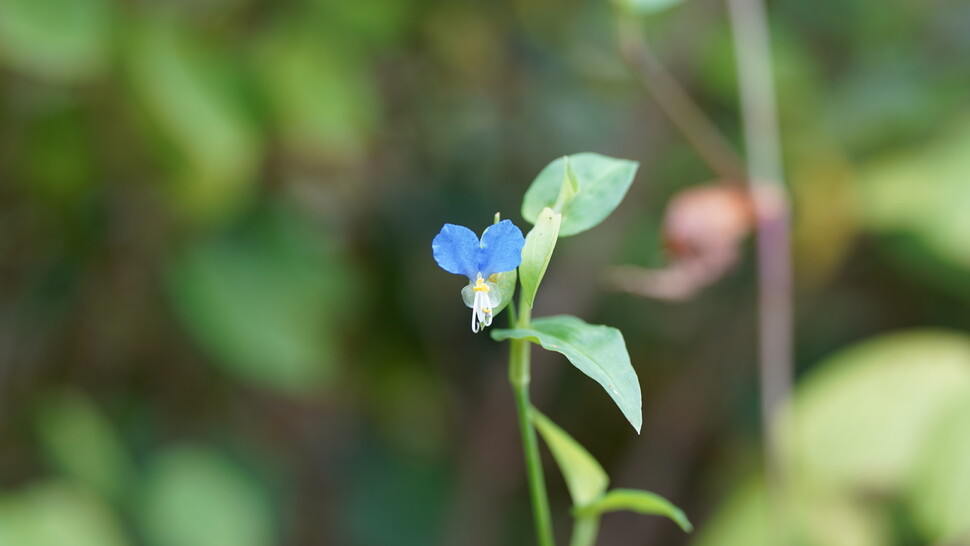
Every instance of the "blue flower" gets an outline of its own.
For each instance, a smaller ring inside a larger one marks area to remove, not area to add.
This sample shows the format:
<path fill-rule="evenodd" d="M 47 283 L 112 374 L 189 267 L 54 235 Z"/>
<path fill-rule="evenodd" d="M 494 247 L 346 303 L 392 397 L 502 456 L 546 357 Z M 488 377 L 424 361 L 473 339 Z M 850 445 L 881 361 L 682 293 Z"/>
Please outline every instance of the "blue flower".
<path fill-rule="evenodd" d="M 502 302 L 502 294 L 492 275 L 513 270 L 521 263 L 521 253 L 525 240 L 520 229 L 509 220 L 504 220 L 487 228 L 479 239 L 474 232 L 465 227 L 446 223 L 432 242 L 433 257 L 441 268 L 451 273 L 465 275 L 471 283 L 462 289 L 462 296 L 466 305 L 472 309 L 472 331 L 477 332 L 492 323 L 493 309 Z"/>

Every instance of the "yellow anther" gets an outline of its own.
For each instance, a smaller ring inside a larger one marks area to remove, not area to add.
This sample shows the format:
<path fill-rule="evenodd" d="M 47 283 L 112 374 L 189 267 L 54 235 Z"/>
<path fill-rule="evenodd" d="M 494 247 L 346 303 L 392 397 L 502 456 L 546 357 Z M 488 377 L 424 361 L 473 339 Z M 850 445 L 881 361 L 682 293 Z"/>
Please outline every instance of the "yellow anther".
<path fill-rule="evenodd" d="M 488 293 L 490 290 L 488 286 L 485 283 L 481 276 L 479 276 L 473 289 L 476 292 L 483 292 Z"/>
<path fill-rule="evenodd" d="M 482 311 L 486 314 L 491 314 L 492 311 L 491 308 L 482 308 Z"/>

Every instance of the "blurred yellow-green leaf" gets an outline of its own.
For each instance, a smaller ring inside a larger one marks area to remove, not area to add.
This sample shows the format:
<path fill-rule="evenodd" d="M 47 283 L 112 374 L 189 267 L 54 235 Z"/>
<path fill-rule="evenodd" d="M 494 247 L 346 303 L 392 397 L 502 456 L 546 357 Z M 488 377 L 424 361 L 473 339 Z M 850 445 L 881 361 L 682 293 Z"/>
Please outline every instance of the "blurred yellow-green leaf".
<path fill-rule="evenodd" d="M 130 543 L 125 536 L 117 518 L 101 499 L 67 482 L 49 481 L 35 484 L 21 491 L 4 493 L 0 498 L 0 546 L 126 546 Z"/>
<path fill-rule="evenodd" d="M 878 512 L 849 497 L 833 496 L 797 496 L 769 501 L 764 483 L 752 478 L 735 489 L 690 543 L 694 546 L 730 546 L 740 544 L 748 546 L 776 546 L 780 533 L 789 533 L 791 543 L 806 546 L 884 546 L 891 543 L 891 535 L 886 521 Z M 782 513 L 787 508 L 793 512 Z"/>
<path fill-rule="evenodd" d="M 970 512 L 970 389 L 966 389 L 956 403 L 945 411 L 922 445 L 922 450 L 917 467 L 909 483 L 908 501 L 918 522 L 930 541 L 943 544 L 960 544 L 970 536 L 970 522 L 967 517 Z"/>
<path fill-rule="evenodd" d="M 193 219 L 210 220 L 231 216 L 251 200 L 262 159 L 261 138 L 250 116 L 246 113 L 240 93 L 233 81 L 232 72 L 236 67 L 231 52 L 207 46 L 186 27 L 177 25 L 166 17 L 157 15 L 134 20 L 132 29 L 127 34 L 126 65 L 137 100 L 145 109 L 149 119 L 168 147 L 176 152 L 175 167 L 169 171 L 173 180 L 165 185 L 171 192 L 177 210 Z"/>
<path fill-rule="evenodd" d="M 940 259 L 964 269 L 970 268 L 970 247 L 967 243 L 967 235 L 970 231 L 970 216 L 967 212 L 967 205 L 970 201 L 970 186 L 967 182 L 967 174 L 970 170 L 970 156 L 966 153 L 970 145 L 970 132 L 965 114 L 935 139 L 915 149 L 907 149 L 871 162 L 860 172 L 859 195 L 863 222 L 868 229 L 883 234 L 905 233 L 914 236 L 923 246 Z"/>
<path fill-rule="evenodd" d="M 959 333 L 927 330 L 902 332 L 867 341 L 838 353 L 816 367 L 798 388 L 786 424 L 794 434 L 787 456 L 803 480 L 818 488 L 858 489 L 887 492 L 895 491 L 906 482 L 925 442 L 929 439 L 927 424 L 935 421 L 950 404 L 970 387 L 970 339 Z"/>
<path fill-rule="evenodd" d="M 109 500 L 121 500 L 134 475 L 132 463 L 114 427 L 90 399 L 75 391 L 64 391 L 45 397 L 39 402 L 36 423 L 38 435 L 47 458 L 60 473 L 85 485 Z"/>
<path fill-rule="evenodd" d="M 692 546 L 725 546 L 742 543 L 751 546 L 770 546 L 767 510 L 762 483 L 752 481 L 736 488 L 727 499 L 721 501 L 716 512 L 696 536 Z"/>
<path fill-rule="evenodd" d="M 269 546 L 276 543 L 276 527 L 270 503 L 265 493 L 251 475 L 219 453 L 206 447 L 188 446 L 173 449 L 159 455 L 149 469 L 139 508 L 139 517 L 149 541 L 153 546 Z"/>
<path fill-rule="evenodd" d="M 108 0 L 0 0 L 0 61 L 13 68 L 56 82 L 70 82 L 98 77 L 107 70 L 112 42 L 113 4 Z"/>
<path fill-rule="evenodd" d="M 298 156 L 340 162 L 358 160 L 363 154 L 374 130 L 380 107 L 366 61 L 354 48 L 328 40 L 299 21 L 288 21 L 261 39 L 256 56 L 259 81 L 265 92 L 284 144 Z"/>

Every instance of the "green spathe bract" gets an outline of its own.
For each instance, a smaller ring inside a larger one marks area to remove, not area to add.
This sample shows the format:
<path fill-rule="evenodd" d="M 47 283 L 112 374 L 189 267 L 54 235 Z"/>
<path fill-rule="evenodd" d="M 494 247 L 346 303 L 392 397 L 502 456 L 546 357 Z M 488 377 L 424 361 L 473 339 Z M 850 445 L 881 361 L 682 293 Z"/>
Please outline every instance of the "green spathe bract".
<path fill-rule="evenodd" d="M 526 339 L 540 344 L 543 348 L 563 354 L 578 369 L 601 384 L 636 430 L 640 431 L 642 420 L 641 408 L 642 404 L 640 387 L 636 373 L 632 366 L 621 331 L 611 327 L 589 324 L 576 317 L 564 315 L 534 319 L 529 328 L 518 328 L 492 331 L 492 336 L 495 340 L 516 339 Z"/>
<path fill-rule="evenodd" d="M 524 300 L 531 308 L 533 304 L 536 292 L 551 259 L 560 230 L 562 215 L 547 207 L 543 209 L 535 223 L 535 227 L 526 236 L 525 245 L 522 251 L 522 262 L 519 268 Z"/>
<path fill-rule="evenodd" d="M 493 314 L 497 315 L 508 306 L 511 301 L 515 291 L 517 276 L 517 270 L 512 270 L 507 272 L 497 274 L 497 279 L 496 283 L 501 291 L 502 296 L 499 304 L 493 310 Z"/>
<path fill-rule="evenodd" d="M 634 161 L 613 158 L 594 153 L 586 152 L 568 156 L 568 165 L 573 175 L 571 181 L 567 176 L 567 158 L 559 158 L 543 169 L 526 192 L 522 208 L 522 216 L 534 225 L 545 207 L 555 209 L 565 181 L 576 185 L 578 189 L 568 202 L 561 205 L 562 220 L 559 236 L 568 236 L 583 232 L 599 224 L 612 213 L 620 203 L 631 185 L 639 165 Z"/>

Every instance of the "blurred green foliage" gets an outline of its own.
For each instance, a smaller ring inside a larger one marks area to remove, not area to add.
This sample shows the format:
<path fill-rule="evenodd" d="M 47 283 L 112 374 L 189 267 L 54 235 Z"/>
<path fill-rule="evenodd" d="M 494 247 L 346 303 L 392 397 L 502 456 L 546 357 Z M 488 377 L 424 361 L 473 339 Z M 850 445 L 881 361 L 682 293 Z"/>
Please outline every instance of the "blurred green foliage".
<path fill-rule="evenodd" d="M 0 4 L 0 45 L 5 63 L 27 73 L 54 81 L 69 83 L 75 81 L 91 80 L 103 75 L 107 69 L 112 48 L 114 10 L 110 0 L 94 0 L 83 2 L 74 2 L 70 0 L 6 0 Z"/>
<path fill-rule="evenodd" d="M 134 471 L 131 459 L 113 426 L 93 403 L 81 395 L 71 391 L 52 394 L 38 401 L 36 421 L 37 437 L 46 459 L 61 474 L 110 500 L 121 501 L 125 499 L 126 490 L 133 478 Z"/>
<path fill-rule="evenodd" d="M 252 479 L 217 452 L 201 447 L 179 447 L 160 454 L 149 468 L 139 509 L 139 515 L 150 543 L 160 546 L 212 546 L 230 544 L 245 546 L 257 546 L 272 543 L 275 533 L 272 512 L 264 491 L 252 483 Z"/>
<path fill-rule="evenodd" d="M 585 149 L 639 161 L 638 180 L 621 206 L 599 229 L 561 242 L 535 305 L 540 314 L 573 313 L 623 330 L 644 394 L 643 437 L 632 435 L 598 387 L 538 358 L 536 405 L 596 454 L 618 486 L 652 489 L 684 508 L 704 545 L 766 543 L 764 496 L 758 480 L 757 393 L 753 362 L 755 275 L 749 260 L 694 300 L 677 305 L 605 293 L 589 263 L 662 265 L 666 259 L 659 224 L 671 195 L 712 176 L 629 75 L 615 50 L 610 2 L 586 0 L 435 1 L 237 0 L 126 2 L 103 0 L 0 0 L 0 542 L 0 546 L 111 546 L 528 544 L 530 526 L 515 436 L 500 347 L 469 332 L 459 290 L 431 261 L 430 240 L 444 222 L 482 226 L 498 211 L 522 226 L 517 207 L 531 179 L 554 158 Z M 949 0 L 902 3 L 779 0 L 771 3 L 786 157 L 796 212 L 799 391 L 795 401 L 798 440 L 791 457 L 813 486 L 799 521 L 810 545 L 896 545 L 954 541 L 964 533 L 970 480 L 966 395 L 970 232 L 966 82 L 970 80 L 970 9 Z M 657 55 L 734 142 L 739 142 L 736 82 L 727 20 L 718 2 L 629 1 L 653 14 L 642 26 Z M 602 544 L 686 544 L 674 523 L 614 515 L 603 520 Z M 554 506 L 569 503 L 565 485 L 550 478 Z"/>
<path fill-rule="evenodd" d="M 792 475 L 791 494 L 785 502 L 793 506 L 798 544 L 893 544 L 892 519 L 914 522 L 924 543 L 960 543 L 966 532 L 966 477 L 970 469 L 970 459 L 965 458 L 966 439 L 952 428 L 958 420 L 965 423 L 970 416 L 966 402 L 970 393 L 970 338 L 963 334 L 941 331 L 915 331 L 887 335 L 844 351 L 817 366 L 802 383 L 786 415 L 777 424 L 789 433 L 784 460 Z M 754 481 L 729 502 L 699 540 L 701 545 L 756 544 L 774 544 L 773 517 L 763 489 Z M 906 506 L 904 513 L 894 508 L 896 504 Z"/>
<path fill-rule="evenodd" d="M 334 310 L 346 307 L 352 300 L 352 280 L 334 254 L 333 244 L 327 234 L 289 215 L 283 206 L 265 213 L 237 232 L 198 241 L 181 251 L 171 266 L 169 291 L 175 310 L 188 328 L 228 371 L 258 384 L 297 393 L 310 391 L 329 375 L 338 356 L 335 337 L 340 331 L 339 318 Z"/>
<path fill-rule="evenodd" d="M 174 180 L 165 187 L 171 192 L 176 209 L 193 217 L 220 217 L 235 211 L 252 199 L 258 170 L 262 161 L 263 147 L 251 113 L 244 111 L 238 79 L 241 67 L 233 53 L 205 43 L 202 37 L 163 16 L 145 17 L 132 20 L 131 43 L 125 50 L 126 69 L 136 100 L 150 120 L 152 130 L 171 155 L 171 170 L 167 174 Z"/>
<path fill-rule="evenodd" d="M 47 482 L 38 482 L 16 495 L 5 498 L 0 505 L 0 544 L 7 545 L 53 546 L 67 544 L 75 544 L 79 546 L 122 546 L 129 543 L 124 537 L 121 524 L 108 507 L 97 497 L 69 483 L 54 480 Z"/>

